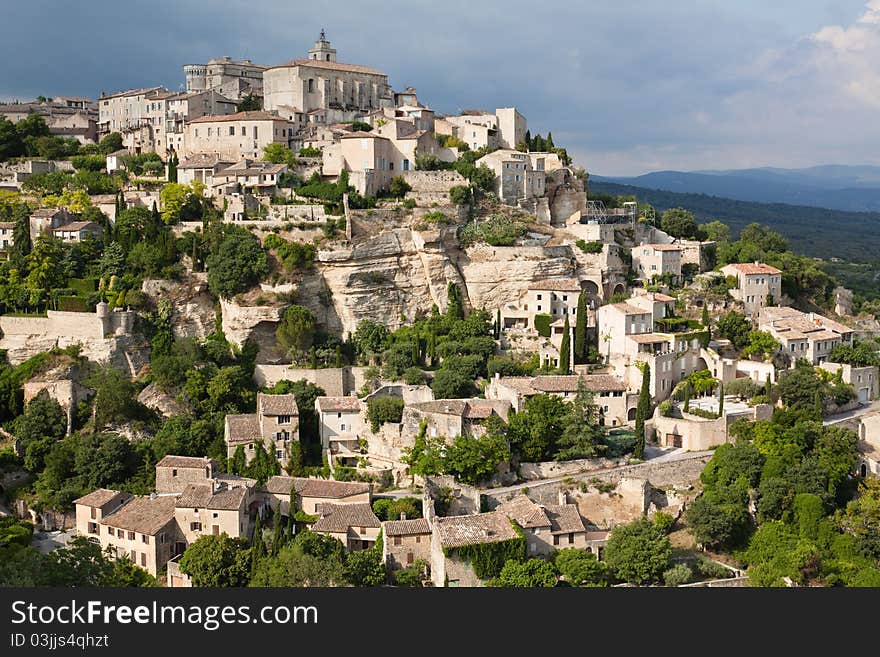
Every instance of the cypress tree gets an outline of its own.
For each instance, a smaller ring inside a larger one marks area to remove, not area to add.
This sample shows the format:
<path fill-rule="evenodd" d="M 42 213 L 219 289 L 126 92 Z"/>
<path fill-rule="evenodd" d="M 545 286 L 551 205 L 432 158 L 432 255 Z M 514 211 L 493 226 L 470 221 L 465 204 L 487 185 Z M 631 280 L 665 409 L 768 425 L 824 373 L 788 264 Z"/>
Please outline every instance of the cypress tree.
<path fill-rule="evenodd" d="M 766 377 L 765 384 L 765 394 L 769 401 L 771 398 L 771 391 L 772 387 L 771 378 L 769 372 Z"/>
<path fill-rule="evenodd" d="M 274 527 L 272 549 L 272 555 L 274 556 L 278 554 L 284 543 L 284 529 L 285 521 L 284 516 L 281 515 L 279 506 L 278 511 L 275 515 L 274 522 Z"/>
<path fill-rule="evenodd" d="M 638 401 L 635 424 L 636 444 L 634 450 L 633 456 L 639 459 L 643 459 L 646 439 L 645 434 L 645 422 L 651 410 L 650 383 L 650 365 L 647 363 L 642 363 L 642 372 L 643 376 Z"/>
<path fill-rule="evenodd" d="M 310 349 L 310 365 L 311 369 L 317 369 L 317 360 L 316 349 L 314 345 Z"/>
<path fill-rule="evenodd" d="M 418 365 L 420 361 L 420 340 L 417 334 L 411 343 L 411 358 L 414 365 Z"/>
<path fill-rule="evenodd" d="M 500 308 L 496 310 L 495 330 L 495 334 L 494 336 L 496 340 L 500 340 L 501 330 L 501 313 Z"/>
<path fill-rule="evenodd" d="M 708 307 L 705 305 L 703 306 L 701 322 L 704 327 L 709 328 L 709 318 Z"/>
<path fill-rule="evenodd" d="M 821 420 L 823 413 L 823 404 L 821 391 L 817 390 L 814 397 L 814 413 L 816 416 L 817 420 Z"/>
<path fill-rule="evenodd" d="M 532 140 L 532 138 L 529 130 L 527 130 L 525 134 L 525 136 L 524 140 L 526 144 L 528 149 L 531 150 Z"/>
<path fill-rule="evenodd" d="M 555 147 L 553 141 L 552 136 L 552 132 L 548 131 L 548 133 L 545 144 L 546 151 L 550 151 Z"/>
<path fill-rule="evenodd" d="M 427 351 L 427 356 L 430 361 L 430 366 L 434 367 L 436 359 L 436 336 L 433 330 L 431 330 L 428 335 L 426 353 Z"/>
<path fill-rule="evenodd" d="M 570 327 L 568 314 L 566 313 L 564 323 L 564 333 L 562 339 L 560 350 L 560 356 L 559 369 L 562 374 L 570 374 Z"/>
<path fill-rule="evenodd" d="M 574 363 L 579 364 L 587 362 L 587 323 L 586 300 L 586 293 L 582 291 L 578 298 L 576 313 L 576 324 L 574 332 Z"/>
<path fill-rule="evenodd" d="M 342 368 L 342 354 L 341 345 L 337 345 L 335 349 L 335 368 Z"/>
<path fill-rule="evenodd" d="M 719 386 L 719 409 L 718 414 L 720 418 L 723 415 L 724 403 L 724 386 L 722 382 Z"/>
<path fill-rule="evenodd" d="M 251 576 L 255 573 L 259 563 L 266 555 L 266 548 L 262 536 L 261 518 L 259 511 L 256 515 L 251 542 Z"/>
<path fill-rule="evenodd" d="M 447 298 L 448 302 L 447 307 L 447 316 L 456 319 L 464 319 L 464 312 L 461 291 L 457 284 L 450 282 L 447 287 Z"/>
<path fill-rule="evenodd" d="M 685 394 L 683 408 L 685 412 L 689 411 L 690 398 L 691 392 L 691 387 L 689 383 L 685 388 Z"/>

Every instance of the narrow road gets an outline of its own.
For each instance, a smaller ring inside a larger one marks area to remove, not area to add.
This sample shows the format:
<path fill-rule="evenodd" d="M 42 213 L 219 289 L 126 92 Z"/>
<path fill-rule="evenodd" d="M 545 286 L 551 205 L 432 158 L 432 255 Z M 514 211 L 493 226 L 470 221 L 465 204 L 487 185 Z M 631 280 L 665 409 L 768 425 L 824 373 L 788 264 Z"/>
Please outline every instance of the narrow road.
<path fill-rule="evenodd" d="M 873 412 L 880 412 L 880 400 L 876 400 L 857 409 L 832 416 L 823 420 L 823 425 L 828 426 L 867 414 Z"/>

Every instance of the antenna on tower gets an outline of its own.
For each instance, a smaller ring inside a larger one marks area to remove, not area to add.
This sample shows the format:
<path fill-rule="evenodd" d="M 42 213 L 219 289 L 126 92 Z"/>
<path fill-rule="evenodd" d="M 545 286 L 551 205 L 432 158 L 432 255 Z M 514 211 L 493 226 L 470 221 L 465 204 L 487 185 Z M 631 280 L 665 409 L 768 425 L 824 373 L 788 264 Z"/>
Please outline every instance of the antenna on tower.
<path fill-rule="evenodd" d="M 326 39 L 325 32 L 324 28 L 322 28 L 320 34 L 320 39 L 321 41 L 325 41 Z"/>

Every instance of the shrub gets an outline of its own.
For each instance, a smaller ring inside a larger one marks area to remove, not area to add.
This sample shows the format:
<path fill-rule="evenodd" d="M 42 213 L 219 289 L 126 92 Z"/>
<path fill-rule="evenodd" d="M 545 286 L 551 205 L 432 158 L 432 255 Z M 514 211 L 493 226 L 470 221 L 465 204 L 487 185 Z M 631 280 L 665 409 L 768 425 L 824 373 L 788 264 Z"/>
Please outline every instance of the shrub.
<path fill-rule="evenodd" d="M 458 185 L 451 188 L 449 192 L 449 197 L 451 202 L 456 205 L 467 205 L 470 201 L 470 187 Z"/>
<path fill-rule="evenodd" d="M 441 212 L 437 211 L 433 211 L 425 214 L 422 218 L 424 222 L 435 224 L 447 224 L 451 222 L 450 218 L 445 214 Z"/>
<path fill-rule="evenodd" d="M 459 241 L 462 246 L 466 247 L 476 243 L 483 242 L 492 246 L 512 246 L 524 235 L 527 229 L 526 224 L 502 214 L 494 214 L 482 221 L 469 223 L 462 228 L 459 233 Z"/>
<path fill-rule="evenodd" d="M 395 397 L 380 397 L 371 399 L 368 402 L 367 416 L 371 424 L 371 430 L 376 433 L 382 424 L 386 422 L 398 423 L 401 421 L 404 404 L 402 399 Z"/>
<path fill-rule="evenodd" d="M 663 573 L 663 578 L 666 586 L 673 587 L 688 583 L 691 579 L 693 575 L 692 569 L 685 564 L 681 563 L 670 568 Z"/>
<path fill-rule="evenodd" d="M 548 314 L 536 314 L 534 318 L 535 328 L 541 337 L 550 337 L 550 324 L 553 318 Z"/>
<path fill-rule="evenodd" d="M 590 254 L 596 254 L 601 253 L 603 248 L 603 244 L 599 241 L 595 241 L 587 242 L 582 239 L 578 239 L 575 244 L 584 252 Z"/>

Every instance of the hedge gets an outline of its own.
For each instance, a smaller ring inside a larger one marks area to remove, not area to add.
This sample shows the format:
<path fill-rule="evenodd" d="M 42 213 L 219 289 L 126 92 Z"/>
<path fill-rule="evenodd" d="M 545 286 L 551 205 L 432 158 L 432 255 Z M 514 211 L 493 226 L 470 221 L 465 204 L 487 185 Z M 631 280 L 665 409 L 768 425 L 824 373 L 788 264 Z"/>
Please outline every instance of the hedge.
<path fill-rule="evenodd" d="M 446 557 L 455 557 L 470 563 L 478 579 L 485 580 L 498 576 L 506 561 L 523 561 L 526 557 L 526 540 L 524 532 L 512 519 L 511 524 L 518 535 L 517 538 L 497 542 L 463 546 L 452 548 L 444 548 L 443 552 Z"/>
<path fill-rule="evenodd" d="M 547 314 L 536 314 L 534 318 L 535 330 L 543 337 L 550 337 L 551 333 L 550 326 L 552 319 L 551 315 Z"/>

